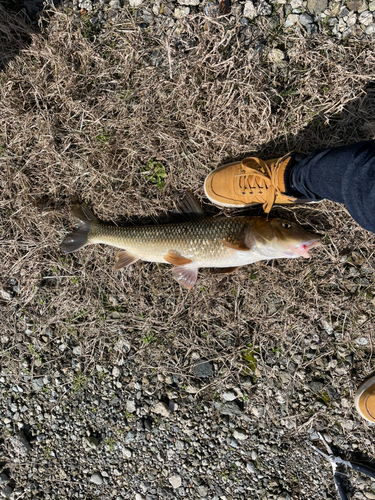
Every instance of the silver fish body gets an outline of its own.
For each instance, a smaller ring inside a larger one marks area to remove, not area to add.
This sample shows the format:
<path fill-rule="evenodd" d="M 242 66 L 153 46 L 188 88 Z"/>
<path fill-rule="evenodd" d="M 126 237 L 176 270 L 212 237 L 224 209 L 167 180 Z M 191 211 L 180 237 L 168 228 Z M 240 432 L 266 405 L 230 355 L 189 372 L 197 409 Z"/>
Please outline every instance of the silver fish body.
<path fill-rule="evenodd" d="M 267 220 L 263 217 L 206 217 L 199 214 L 195 219 L 184 222 L 159 225 L 122 227 L 106 224 L 96 218 L 89 210 L 80 207 L 74 211 L 78 221 L 78 228 L 65 238 L 61 247 L 64 253 L 73 252 L 88 244 L 106 244 L 124 250 L 118 254 L 116 269 L 129 265 L 139 260 L 150 262 L 168 263 L 174 265 L 173 274 L 186 288 L 191 288 L 195 283 L 198 269 L 202 267 L 220 268 L 229 270 L 255 262 L 277 258 L 292 258 L 302 256 L 309 257 L 308 250 L 321 243 L 317 236 L 305 231 L 297 224 L 280 219 Z"/>

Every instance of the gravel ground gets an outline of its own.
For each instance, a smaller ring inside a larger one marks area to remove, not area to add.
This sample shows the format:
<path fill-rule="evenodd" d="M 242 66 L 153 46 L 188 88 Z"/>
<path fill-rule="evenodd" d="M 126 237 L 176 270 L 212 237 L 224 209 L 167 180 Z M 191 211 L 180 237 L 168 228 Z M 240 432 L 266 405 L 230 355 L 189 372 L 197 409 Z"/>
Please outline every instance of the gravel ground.
<path fill-rule="evenodd" d="M 43 282 L 30 300 L 38 299 L 33 320 L 29 318 L 27 301 L 12 309 L 12 304 L 22 292 L 21 277 L 1 276 L 0 299 L 4 321 L 0 342 L 3 350 L 0 380 L 0 420 L 2 424 L 0 447 L 0 497 L 12 499 L 123 499 L 148 500 L 182 498 L 220 500 L 249 499 L 336 499 L 330 467 L 306 445 L 305 440 L 317 443 L 319 430 L 342 457 L 370 462 L 375 455 L 374 427 L 361 419 L 353 409 L 354 392 L 364 377 L 373 370 L 373 321 L 375 310 L 374 276 L 375 266 L 373 250 L 354 251 L 352 241 L 347 252 L 335 253 L 329 269 L 299 269 L 309 283 L 333 295 L 342 291 L 344 322 L 338 312 L 322 314 L 317 298 L 316 312 L 299 316 L 287 327 L 283 320 L 293 315 L 293 304 L 287 300 L 288 284 L 281 295 L 278 288 L 260 298 L 264 306 L 257 318 L 273 318 L 269 335 L 273 347 L 254 347 L 245 335 L 257 336 L 248 304 L 260 297 L 224 282 L 229 295 L 222 302 L 201 298 L 199 315 L 194 304 L 166 289 L 146 289 L 144 310 L 152 296 L 159 310 L 166 304 L 177 317 L 185 308 L 189 315 L 186 330 L 199 322 L 199 339 L 181 328 L 179 346 L 155 339 L 150 325 L 163 331 L 163 319 L 147 318 L 138 309 L 131 321 L 125 320 L 119 307 L 120 297 L 107 293 L 102 337 L 90 346 L 79 334 L 79 314 L 70 320 L 77 329 L 64 336 L 63 329 L 71 326 L 49 318 L 50 328 L 41 323 L 44 294 L 64 278 L 71 278 L 71 289 L 78 285 L 76 273 L 82 261 L 64 262 L 72 276 L 51 275 L 37 278 Z M 136 29 L 154 27 L 179 30 L 179 19 L 203 14 L 226 29 L 238 27 L 238 39 L 245 47 L 251 42 L 252 31 L 266 21 L 278 33 L 316 37 L 322 32 L 333 39 L 352 37 L 369 41 L 375 32 L 375 1 L 352 0 L 345 3 L 322 0 L 265 2 L 234 2 L 221 18 L 218 5 L 197 0 L 152 3 L 132 0 L 124 7 L 121 0 L 73 0 L 57 6 L 75 20 L 87 19 L 89 38 L 107 29 L 107 21 L 115 22 L 123 8 L 131 7 Z M 375 481 L 350 472 L 349 497 L 358 500 L 375 498 Z M 345 300 L 351 301 L 351 293 L 366 304 L 347 324 Z M 282 265 L 275 269 L 293 289 L 296 271 Z M 277 45 L 268 54 L 268 61 L 283 66 L 284 51 Z M 135 290 L 138 276 L 149 286 L 147 273 L 129 270 L 127 278 Z M 23 5 L 34 20 L 41 8 L 41 2 L 29 0 Z M 154 51 L 150 54 L 151 66 L 166 65 L 165 52 Z M 241 363 L 221 359 L 235 344 L 242 357 Z M 158 369 L 152 354 L 160 351 L 171 369 Z M 270 270 L 254 266 L 249 281 Z M 349 235 L 359 230 L 346 218 L 345 230 Z M 106 138 L 103 131 L 96 138 L 101 147 Z M 299 333 L 301 322 L 308 323 L 307 332 Z M 178 297 L 171 307 L 167 292 Z M 337 208 L 327 205 L 333 220 Z M 361 233 L 371 247 L 371 236 Z M 180 40 L 188 52 L 189 40 Z M 85 319 L 84 327 L 90 329 L 90 319 Z M 358 298 L 361 288 L 368 292 Z"/>
<path fill-rule="evenodd" d="M 344 38 L 355 37 L 359 39 L 375 36 L 375 1 L 361 0 L 336 1 L 322 0 L 278 0 L 274 2 L 263 0 L 257 2 L 250 0 L 242 2 L 226 0 L 219 5 L 214 2 L 195 0 L 181 0 L 165 2 L 158 0 L 154 2 L 139 0 L 63 0 L 60 5 L 81 15 L 88 14 L 91 24 L 98 29 L 105 27 L 107 20 L 114 21 L 124 5 L 133 9 L 136 21 L 142 27 L 164 24 L 169 27 L 177 26 L 180 19 L 199 14 L 203 14 L 210 18 L 215 18 L 225 15 L 230 23 L 239 22 L 241 27 L 243 42 L 249 44 L 250 32 L 249 27 L 253 24 L 261 23 L 265 20 L 271 24 L 275 31 L 309 36 L 323 32 L 337 38 Z M 43 0 L 27 0 L 23 3 L 26 11 L 31 18 L 37 17 L 43 7 Z M 282 54 L 275 51 L 274 57 L 276 61 L 282 58 Z"/>

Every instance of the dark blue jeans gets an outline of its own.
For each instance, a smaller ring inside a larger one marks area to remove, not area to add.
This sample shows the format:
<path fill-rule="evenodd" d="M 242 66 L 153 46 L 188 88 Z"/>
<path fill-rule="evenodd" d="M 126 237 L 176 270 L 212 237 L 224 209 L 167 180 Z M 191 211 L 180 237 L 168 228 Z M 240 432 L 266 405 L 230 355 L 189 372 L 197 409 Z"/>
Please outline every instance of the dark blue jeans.
<path fill-rule="evenodd" d="M 351 215 L 360 225 L 375 234 L 375 140 L 321 150 L 316 150 L 311 154 L 304 157 L 296 153 L 286 170 L 286 180 L 290 187 L 301 196 L 316 201 L 327 199 L 344 204 Z"/>

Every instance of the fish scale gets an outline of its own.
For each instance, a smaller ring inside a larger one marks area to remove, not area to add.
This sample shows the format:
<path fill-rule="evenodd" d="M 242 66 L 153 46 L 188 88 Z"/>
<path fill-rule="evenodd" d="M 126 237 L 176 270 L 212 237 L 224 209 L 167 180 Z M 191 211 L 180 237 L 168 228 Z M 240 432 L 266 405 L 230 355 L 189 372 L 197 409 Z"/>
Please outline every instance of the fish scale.
<path fill-rule="evenodd" d="M 88 238 L 88 243 L 104 243 L 118 248 L 127 250 L 131 255 L 137 255 L 140 259 L 152 262 L 166 262 L 164 257 L 171 249 L 196 262 L 206 262 L 206 266 L 215 266 L 221 261 L 233 253 L 233 249 L 226 247 L 222 241 L 239 241 L 246 228 L 251 227 L 253 218 L 241 217 L 230 219 L 223 217 L 216 218 L 204 218 L 187 222 L 150 226 L 119 227 L 98 223 L 92 223 Z"/>

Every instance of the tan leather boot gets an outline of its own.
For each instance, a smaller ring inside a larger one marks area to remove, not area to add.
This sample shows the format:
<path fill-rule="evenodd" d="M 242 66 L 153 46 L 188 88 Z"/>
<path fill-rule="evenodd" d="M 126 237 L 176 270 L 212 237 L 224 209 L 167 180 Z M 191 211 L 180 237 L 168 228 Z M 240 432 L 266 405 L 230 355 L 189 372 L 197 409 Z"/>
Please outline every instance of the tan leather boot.
<path fill-rule="evenodd" d="M 274 204 L 289 204 L 298 202 L 299 200 L 286 194 L 284 178 L 285 169 L 290 159 L 292 152 L 281 158 L 264 161 L 255 157 L 250 157 L 238 162 L 236 162 L 219 167 L 207 176 L 204 186 L 205 193 L 212 203 L 225 207 L 241 207 L 258 204 L 262 204 L 265 212 L 269 213 Z"/>
<path fill-rule="evenodd" d="M 358 412 L 362 417 L 371 422 L 375 422 L 375 375 L 361 384 L 357 391 L 355 398 L 355 406 Z"/>

